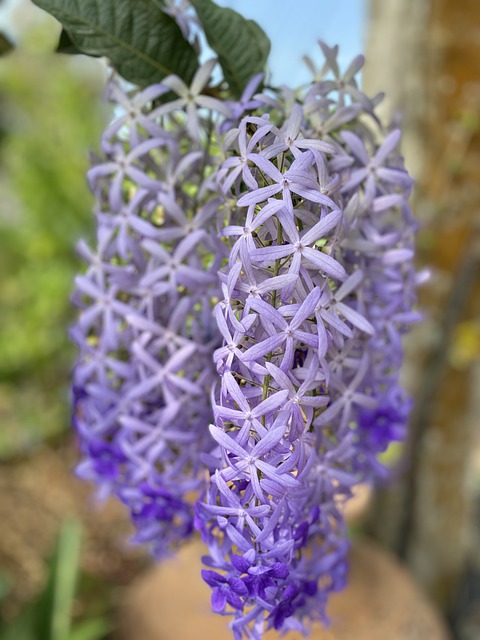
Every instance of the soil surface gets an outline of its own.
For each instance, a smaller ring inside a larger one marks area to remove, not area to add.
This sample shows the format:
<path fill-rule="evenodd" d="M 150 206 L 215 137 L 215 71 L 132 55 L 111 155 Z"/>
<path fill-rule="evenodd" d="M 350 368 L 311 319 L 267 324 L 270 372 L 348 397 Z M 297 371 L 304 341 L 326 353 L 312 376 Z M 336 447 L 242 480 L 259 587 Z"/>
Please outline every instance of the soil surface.
<path fill-rule="evenodd" d="M 3 463 L 0 467 L 0 573 L 8 581 L 10 590 L 6 598 L 0 600 L 0 617 L 8 619 L 15 615 L 23 604 L 31 600 L 41 589 L 47 578 L 47 560 L 54 547 L 61 523 L 66 519 L 79 519 L 83 525 L 83 543 L 82 568 L 86 573 L 117 587 L 129 583 L 137 572 L 147 564 L 146 551 L 128 543 L 132 530 L 127 516 L 121 505 L 113 500 L 100 504 L 95 499 L 93 488 L 77 478 L 73 472 L 77 454 L 73 445 L 67 445 L 55 451 L 47 447 L 40 449 L 24 460 L 10 463 Z"/>

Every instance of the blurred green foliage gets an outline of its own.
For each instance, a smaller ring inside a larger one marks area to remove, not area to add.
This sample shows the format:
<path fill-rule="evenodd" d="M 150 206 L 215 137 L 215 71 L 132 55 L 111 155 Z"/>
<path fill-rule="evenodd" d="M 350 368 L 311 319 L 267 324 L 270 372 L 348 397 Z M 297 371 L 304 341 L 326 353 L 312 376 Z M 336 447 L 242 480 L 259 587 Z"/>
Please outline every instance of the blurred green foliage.
<path fill-rule="evenodd" d="M 101 616 L 89 617 L 74 622 L 75 605 L 80 576 L 81 524 L 76 521 L 66 521 L 61 528 L 55 550 L 49 566 L 48 580 L 42 593 L 13 622 L 0 624 L 0 640 L 99 640 L 105 637 L 110 628 L 105 609 Z"/>
<path fill-rule="evenodd" d="M 74 354 L 68 339 L 68 330 L 73 314 L 69 301 L 74 273 L 81 268 L 75 252 L 75 243 L 81 237 L 91 238 L 93 231 L 92 200 L 85 179 L 89 149 L 95 149 L 106 115 L 100 107 L 102 75 L 94 62 L 19 48 L 0 60 L 0 283 L 0 449 L 0 458 L 20 452 L 41 440 L 59 433 L 69 425 L 68 392 L 69 373 Z"/>

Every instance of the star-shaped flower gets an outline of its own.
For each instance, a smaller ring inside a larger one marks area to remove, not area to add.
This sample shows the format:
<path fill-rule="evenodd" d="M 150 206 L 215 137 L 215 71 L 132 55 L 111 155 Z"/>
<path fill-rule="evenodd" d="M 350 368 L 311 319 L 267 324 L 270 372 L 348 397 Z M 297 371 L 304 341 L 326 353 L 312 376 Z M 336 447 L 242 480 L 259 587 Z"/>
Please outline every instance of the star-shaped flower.
<path fill-rule="evenodd" d="M 226 117 L 231 117 L 231 109 L 222 101 L 204 94 L 202 92 L 208 84 L 213 69 L 217 63 L 217 59 L 211 59 L 203 64 L 197 71 L 194 76 L 189 88 L 182 79 L 175 75 L 169 76 L 162 81 L 162 84 L 175 92 L 179 98 L 158 107 L 152 112 L 152 117 L 157 118 L 172 112 L 176 110 L 185 108 L 187 115 L 187 121 L 186 125 L 189 133 L 193 140 L 199 141 L 201 137 L 201 131 L 198 118 L 198 108 L 205 108 L 222 114 Z"/>

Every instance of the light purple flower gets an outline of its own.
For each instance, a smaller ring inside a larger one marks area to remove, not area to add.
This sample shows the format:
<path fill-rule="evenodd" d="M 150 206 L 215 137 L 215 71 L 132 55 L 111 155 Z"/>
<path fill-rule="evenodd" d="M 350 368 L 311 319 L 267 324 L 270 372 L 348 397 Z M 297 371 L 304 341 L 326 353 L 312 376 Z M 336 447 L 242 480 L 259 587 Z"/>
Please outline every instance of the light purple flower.
<path fill-rule="evenodd" d="M 258 95 L 260 76 L 252 79 L 239 102 L 223 101 L 205 94 L 216 61 L 210 60 L 197 71 L 190 87 L 174 75 L 132 97 L 117 87 L 110 93 L 125 111 L 103 136 L 103 156 L 88 174 L 96 199 L 97 249 L 79 245 L 88 270 L 76 279 L 75 303 L 81 311 L 71 334 L 80 349 L 74 373 L 74 421 L 84 455 L 78 472 L 125 502 L 137 529 L 136 541 L 148 543 L 159 558 L 167 554 L 197 526 L 208 546 L 203 578 L 212 589 L 212 610 L 230 617 L 235 640 L 260 639 L 265 629 L 307 631 L 312 620 L 326 620 L 327 595 L 345 586 L 348 544 L 343 508 L 358 481 L 370 481 L 386 474 L 378 455 L 404 435 L 411 402 L 400 385 L 399 370 L 403 359 L 402 336 L 419 316 L 414 309 L 418 279 L 412 262 L 415 224 L 407 202 L 412 183 L 397 149 L 401 138 L 398 129 L 385 136 L 374 110 L 379 97 L 369 98 L 359 90 L 356 76 L 364 61 L 359 55 L 343 73 L 337 62 L 338 48 L 321 44 L 326 60 L 311 86 L 297 93 L 289 88 Z M 172 89 L 179 98 L 154 107 L 154 101 Z M 187 34 L 189 17 L 178 15 Z"/>
<path fill-rule="evenodd" d="M 211 59 L 203 64 L 197 71 L 189 88 L 178 76 L 173 75 L 166 78 L 162 81 L 162 84 L 175 92 L 179 98 L 156 108 L 152 113 L 152 117 L 157 118 L 170 113 L 176 110 L 185 108 L 187 116 L 187 128 L 190 136 L 195 140 L 201 139 L 201 130 L 198 118 L 198 109 L 203 108 L 220 113 L 227 117 L 231 117 L 231 111 L 227 104 L 217 99 L 201 93 L 208 83 L 212 72 L 217 62 L 216 59 Z"/>
<path fill-rule="evenodd" d="M 236 638 L 261 638 L 264 628 L 304 629 L 307 619 L 323 618 L 328 593 L 344 587 L 347 545 L 341 505 L 351 497 L 354 485 L 384 473 L 376 454 L 402 433 L 409 404 L 399 385 L 398 368 L 402 358 L 401 334 L 415 317 L 411 314 L 416 276 L 411 262 L 414 227 L 406 201 L 412 184 L 396 151 L 400 135 L 392 133 L 377 147 L 358 118 L 366 112 L 375 125 L 374 102 L 360 94 L 354 77 L 364 61 L 358 57 L 342 76 L 336 62 L 337 50 L 324 47 L 327 58 L 324 73 L 333 73 L 334 80 L 325 79 L 307 91 L 305 105 L 290 103 L 282 108 L 281 99 L 258 98 L 261 103 L 288 114 L 283 121 L 249 116 L 240 122 L 235 144 L 226 145 L 227 159 L 219 171 L 223 185 L 237 202 L 223 237 L 230 247 L 229 261 L 221 273 L 224 294 L 214 313 L 225 341 L 214 355 L 221 381 L 213 393 L 214 423 L 210 429 L 218 446 L 209 488 L 197 508 L 197 523 L 209 547 L 207 581 L 214 590 L 214 609 L 234 615 L 231 627 Z M 227 594 L 236 579 L 248 588 L 229 604 Z M 310 553 L 300 556 L 295 553 L 308 545 Z M 396 421 L 391 430 L 385 423 L 390 417 Z M 321 125 L 323 141 L 314 138 Z"/>

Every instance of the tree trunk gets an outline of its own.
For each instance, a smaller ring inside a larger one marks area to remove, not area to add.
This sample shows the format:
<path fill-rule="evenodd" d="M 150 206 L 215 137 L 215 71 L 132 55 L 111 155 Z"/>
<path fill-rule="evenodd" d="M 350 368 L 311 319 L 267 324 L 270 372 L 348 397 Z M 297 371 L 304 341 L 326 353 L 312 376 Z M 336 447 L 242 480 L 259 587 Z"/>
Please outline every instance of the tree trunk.
<path fill-rule="evenodd" d="M 467 554 L 472 533 L 472 487 L 470 481 L 475 444 L 473 405 L 473 371 L 480 357 L 480 251 L 478 207 L 480 200 L 480 46 L 480 14 L 477 0 L 454 2 L 447 0 L 370 0 L 371 20 L 364 82 L 368 93 L 385 90 L 390 98 L 383 113 L 392 116 L 398 108 L 403 112 L 404 139 L 403 148 L 407 164 L 417 181 L 414 206 L 423 227 L 418 240 L 420 261 L 433 269 L 431 282 L 422 293 L 420 303 L 426 313 L 426 320 L 411 338 L 406 350 L 415 355 L 405 372 L 405 384 L 415 392 L 416 403 L 412 417 L 405 469 L 400 481 L 379 494 L 371 527 L 376 536 L 406 558 L 418 579 L 447 611 L 451 608 Z"/>

